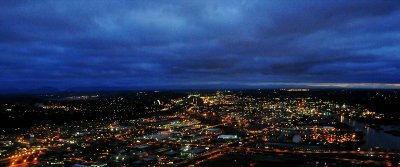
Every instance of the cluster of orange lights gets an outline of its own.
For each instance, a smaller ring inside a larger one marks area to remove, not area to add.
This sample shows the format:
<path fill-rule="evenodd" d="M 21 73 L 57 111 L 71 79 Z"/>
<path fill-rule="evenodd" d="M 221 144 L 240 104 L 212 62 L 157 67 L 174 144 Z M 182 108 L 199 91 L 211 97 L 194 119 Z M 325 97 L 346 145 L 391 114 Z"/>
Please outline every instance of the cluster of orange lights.
<path fill-rule="evenodd" d="M 29 150 L 25 148 L 21 150 L 16 154 L 9 157 L 9 158 L 11 162 L 12 160 L 11 165 L 15 165 L 19 163 L 18 162 L 24 163 L 28 163 L 29 161 L 29 159 L 31 159 L 30 162 L 32 162 L 34 163 L 38 161 L 38 157 L 35 157 L 42 154 L 42 151 L 38 151 L 38 152 L 35 150 Z"/>
<path fill-rule="evenodd" d="M 11 161 L 11 165 L 16 165 L 16 162 L 18 162 L 18 158 L 16 161 L 15 159 L 12 163 Z M 29 158 L 28 156 L 27 158 L 22 161 L 23 163 L 27 163 Z M 37 156 L 36 158 L 35 156 L 31 162 L 34 162 L 38 160 Z"/>

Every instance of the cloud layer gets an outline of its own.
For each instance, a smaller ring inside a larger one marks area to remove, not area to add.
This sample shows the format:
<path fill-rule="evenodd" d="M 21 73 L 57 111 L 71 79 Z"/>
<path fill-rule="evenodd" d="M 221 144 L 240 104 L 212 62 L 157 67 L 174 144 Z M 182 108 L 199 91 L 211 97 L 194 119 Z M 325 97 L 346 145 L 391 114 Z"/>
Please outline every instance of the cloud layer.
<path fill-rule="evenodd" d="M 177 88 L 187 85 L 194 87 L 233 86 L 242 87 L 258 85 L 257 83 L 321 83 L 325 86 L 347 83 L 361 84 L 394 85 L 400 82 L 400 13 L 400 1 L 306 1 L 224 1 L 178 1 L 174 3 L 167 1 L 65 1 L 0 1 L 0 74 L 1 88 L 11 87 L 32 88 L 48 86 L 63 88 L 83 86 L 95 86 L 153 88 Z"/>

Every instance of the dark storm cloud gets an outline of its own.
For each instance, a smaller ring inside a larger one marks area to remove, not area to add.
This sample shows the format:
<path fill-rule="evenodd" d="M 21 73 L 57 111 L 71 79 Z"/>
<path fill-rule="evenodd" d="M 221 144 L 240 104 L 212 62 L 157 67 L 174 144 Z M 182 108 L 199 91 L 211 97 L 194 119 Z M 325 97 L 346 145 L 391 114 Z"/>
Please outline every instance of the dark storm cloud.
<path fill-rule="evenodd" d="M 272 84 L 301 83 L 305 86 L 314 86 L 306 83 L 323 83 L 318 86 L 329 86 L 329 83 L 363 83 L 358 86 L 365 86 L 369 84 L 375 87 L 380 84 L 384 87 L 397 87 L 400 80 L 400 21 L 400 3 L 396 1 L 306 1 L 228 1 L 178 1 L 173 4 L 165 1 L 95 1 L 0 1 L 0 79 L 3 88 L 16 86 L 27 88 L 50 86 L 62 88 L 78 86 L 113 86 L 146 88 L 161 87 L 172 88 L 188 85 L 202 87 L 223 85 L 250 86 L 267 86 Z"/>

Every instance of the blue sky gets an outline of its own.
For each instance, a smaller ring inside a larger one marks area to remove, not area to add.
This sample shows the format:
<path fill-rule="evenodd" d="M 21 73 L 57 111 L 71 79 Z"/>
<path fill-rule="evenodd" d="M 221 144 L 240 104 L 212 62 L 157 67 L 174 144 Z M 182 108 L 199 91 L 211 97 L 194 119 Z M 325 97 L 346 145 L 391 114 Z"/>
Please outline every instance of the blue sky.
<path fill-rule="evenodd" d="M 63 89 L 74 87 L 121 87 L 147 89 L 158 88 L 222 88 L 226 87 L 249 88 L 289 86 L 303 87 L 325 87 L 400 88 L 400 1 L 338 0 L 280 1 L 217 1 L 213 0 L 185 1 L 128 1 L 76 0 L 28 1 L 0 1 L 0 88 L 5 89 L 11 88 L 30 89 L 45 87 L 52 87 Z"/>

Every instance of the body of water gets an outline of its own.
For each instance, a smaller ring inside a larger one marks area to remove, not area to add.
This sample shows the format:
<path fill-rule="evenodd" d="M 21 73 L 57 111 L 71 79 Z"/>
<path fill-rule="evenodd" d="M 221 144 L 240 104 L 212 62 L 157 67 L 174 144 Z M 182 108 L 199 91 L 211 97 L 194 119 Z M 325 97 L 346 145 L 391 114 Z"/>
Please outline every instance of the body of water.
<path fill-rule="evenodd" d="M 365 126 L 367 124 L 351 119 L 342 118 L 341 121 L 342 121 L 358 131 L 363 131 L 365 135 L 364 137 L 365 143 L 360 147 L 366 149 L 373 147 L 378 147 L 391 150 L 395 150 L 400 151 L 400 137 L 389 134 L 384 132 L 384 131 L 393 130 L 399 130 L 400 126 L 381 126 L 382 130 L 377 130 L 373 128 Z"/>

